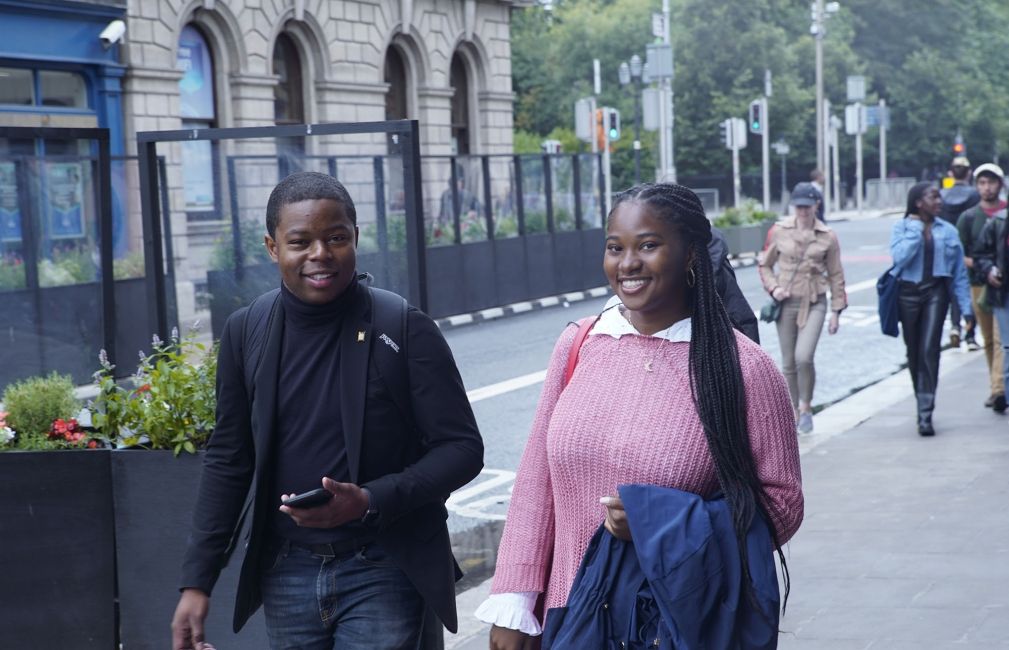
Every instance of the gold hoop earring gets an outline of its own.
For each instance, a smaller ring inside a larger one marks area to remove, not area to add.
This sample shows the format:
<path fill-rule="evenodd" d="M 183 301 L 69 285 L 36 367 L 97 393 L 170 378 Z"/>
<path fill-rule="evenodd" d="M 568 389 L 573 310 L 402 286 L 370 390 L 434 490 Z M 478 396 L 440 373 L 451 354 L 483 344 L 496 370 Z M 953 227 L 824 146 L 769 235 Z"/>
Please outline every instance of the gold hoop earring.
<path fill-rule="evenodd" d="M 696 278 L 694 270 L 691 268 L 687 268 L 687 283 L 688 287 L 693 288 L 696 283 Z"/>

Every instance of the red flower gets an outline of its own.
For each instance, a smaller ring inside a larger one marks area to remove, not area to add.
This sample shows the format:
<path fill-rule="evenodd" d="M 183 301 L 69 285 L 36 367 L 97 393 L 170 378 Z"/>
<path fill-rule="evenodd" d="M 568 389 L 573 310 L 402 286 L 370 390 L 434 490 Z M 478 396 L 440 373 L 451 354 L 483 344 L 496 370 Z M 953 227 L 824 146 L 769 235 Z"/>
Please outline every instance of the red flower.
<path fill-rule="evenodd" d="M 93 439 L 88 441 L 87 446 L 90 449 L 95 449 L 99 446 L 96 440 Z"/>
<path fill-rule="evenodd" d="M 145 392 L 149 392 L 151 388 L 151 386 L 149 383 L 145 383 L 145 384 L 137 388 L 135 392 L 136 394 L 140 394 Z"/>

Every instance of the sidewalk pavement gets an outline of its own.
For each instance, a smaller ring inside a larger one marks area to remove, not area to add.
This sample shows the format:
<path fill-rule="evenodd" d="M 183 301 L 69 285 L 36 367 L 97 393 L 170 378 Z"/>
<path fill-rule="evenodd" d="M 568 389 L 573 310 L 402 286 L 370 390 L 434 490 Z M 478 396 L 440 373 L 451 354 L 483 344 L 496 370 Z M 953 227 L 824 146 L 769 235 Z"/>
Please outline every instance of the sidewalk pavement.
<path fill-rule="evenodd" d="M 781 620 L 781 650 L 1009 650 L 1009 419 L 982 407 L 988 384 L 983 353 L 948 349 L 942 357 L 934 438 L 921 438 L 916 431 L 915 405 L 908 374 L 905 370 L 821 411 L 815 418 L 815 433 L 800 438 L 806 517 L 799 532 L 785 549 L 792 585 L 786 614 Z M 489 629 L 471 615 L 490 589 L 490 580 L 459 595 L 460 634 L 445 636 L 449 650 L 486 650 Z"/>

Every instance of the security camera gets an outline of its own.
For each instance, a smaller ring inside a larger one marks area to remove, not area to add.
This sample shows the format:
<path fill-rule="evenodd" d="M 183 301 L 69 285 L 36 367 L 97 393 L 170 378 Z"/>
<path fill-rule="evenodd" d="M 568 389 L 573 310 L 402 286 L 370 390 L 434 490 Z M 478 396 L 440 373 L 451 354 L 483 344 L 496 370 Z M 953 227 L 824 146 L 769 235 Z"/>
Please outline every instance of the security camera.
<path fill-rule="evenodd" d="M 123 20 L 116 19 L 112 21 L 104 28 L 99 37 L 103 48 L 108 49 L 114 44 L 121 41 L 126 31 L 126 25 Z"/>

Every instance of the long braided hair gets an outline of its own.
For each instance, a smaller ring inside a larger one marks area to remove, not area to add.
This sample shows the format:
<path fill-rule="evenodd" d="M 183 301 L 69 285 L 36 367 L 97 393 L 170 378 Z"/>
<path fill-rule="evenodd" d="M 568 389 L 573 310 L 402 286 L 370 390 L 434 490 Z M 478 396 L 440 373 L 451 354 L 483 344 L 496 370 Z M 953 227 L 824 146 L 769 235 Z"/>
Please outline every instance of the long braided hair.
<path fill-rule="evenodd" d="M 692 398 L 704 431 L 708 447 L 713 459 L 719 485 L 731 512 L 741 560 L 745 591 L 752 604 L 757 604 L 751 586 L 746 536 L 754 515 L 759 513 L 767 521 L 783 569 L 786 606 L 790 587 L 789 574 L 781 546 L 768 514 L 775 506 L 767 496 L 758 475 L 749 440 L 744 386 L 734 328 L 716 290 L 713 270 L 707 250 L 711 237 L 711 227 L 700 201 L 694 192 L 683 186 L 670 183 L 644 183 L 626 190 L 616 197 L 610 215 L 624 202 L 638 202 L 648 207 L 655 216 L 673 227 L 685 242 L 695 278 L 694 286 L 687 292 L 692 318 L 692 333 L 689 350 L 689 371 Z"/>

